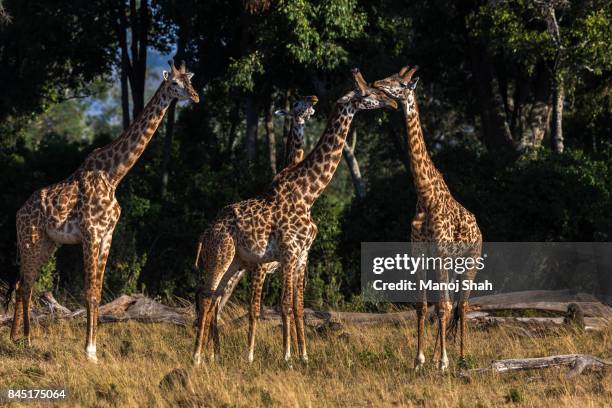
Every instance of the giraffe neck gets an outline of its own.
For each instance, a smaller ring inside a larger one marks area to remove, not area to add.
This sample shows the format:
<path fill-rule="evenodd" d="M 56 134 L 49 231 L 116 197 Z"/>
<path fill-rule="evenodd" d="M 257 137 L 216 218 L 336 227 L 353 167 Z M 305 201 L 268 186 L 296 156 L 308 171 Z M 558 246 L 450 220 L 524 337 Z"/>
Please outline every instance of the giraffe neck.
<path fill-rule="evenodd" d="M 302 161 L 304 157 L 304 131 L 305 125 L 304 121 L 299 121 L 294 118 L 292 121 L 291 131 L 290 131 L 286 145 L 285 156 L 285 166 L 287 167 L 298 163 Z"/>
<path fill-rule="evenodd" d="M 402 104 L 407 132 L 408 146 L 410 158 L 410 165 L 414 183 L 417 194 L 419 200 L 424 206 L 429 207 L 437 196 L 448 191 L 444 180 L 431 159 L 426 146 L 420 122 L 420 117 L 417 103 L 415 98 L 413 108 L 409 109 L 407 100 L 404 100 Z"/>
<path fill-rule="evenodd" d="M 290 170 L 287 178 L 289 190 L 293 194 L 301 196 L 301 200 L 307 207 L 311 207 L 324 190 L 331 180 L 342 157 L 342 151 L 351 123 L 356 111 L 351 103 L 341 103 L 337 102 L 333 112 L 330 117 L 323 135 L 319 140 L 317 144 L 304 160 L 294 168 Z"/>
<path fill-rule="evenodd" d="M 166 94 L 163 83 L 148 103 L 138 116 L 118 138 L 108 145 L 94 151 L 86 160 L 86 167 L 106 171 L 113 186 L 117 186 L 122 179 L 134 165 L 145 149 L 161 122 L 172 99 Z"/>

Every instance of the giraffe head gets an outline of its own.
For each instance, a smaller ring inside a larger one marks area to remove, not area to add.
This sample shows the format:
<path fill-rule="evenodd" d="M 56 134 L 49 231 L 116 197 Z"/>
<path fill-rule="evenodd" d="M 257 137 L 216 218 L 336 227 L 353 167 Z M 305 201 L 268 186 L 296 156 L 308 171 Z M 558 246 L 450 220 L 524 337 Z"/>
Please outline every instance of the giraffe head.
<path fill-rule="evenodd" d="M 377 109 L 385 107 L 390 107 L 397 110 L 397 102 L 378 89 L 369 86 L 358 69 L 354 68 L 352 71 L 354 81 L 356 86 L 355 90 L 350 92 L 338 100 L 338 103 L 345 104 L 351 104 L 355 110 L 368 110 Z"/>
<path fill-rule="evenodd" d="M 415 102 L 415 91 L 419 78 L 417 77 L 413 78 L 414 73 L 418 70 L 418 65 L 410 69 L 409 66 L 405 66 L 399 72 L 381 80 L 375 81 L 373 85 L 376 88 L 402 103 L 406 106 L 409 112 L 413 110 L 416 105 Z"/>
<path fill-rule="evenodd" d="M 164 85 L 166 93 L 173 99 L 183 100 L 187 100 L 191 99 L 194 103 L 199 103 L 199 96 L 191 84 L 191 79 L 194 74 L 186 71 L 184 60 L 178 70 L 175 66 L 173 60 L 168 61 L 171 69 L 169 73 L 168 71 L 163 71 Z"/>
<path fill-rule="evenodd" d="M 297 96 L 295 100 L 293 101 L 291 109 L 289 111 L 283 110 L 278 110 L 274 113 L 279 116 L 290 116 L 296 123 L 300 124 L 304 124 L 315 112 L 313 107 L 318 101 L 318 97 L 314 96 Z"/>

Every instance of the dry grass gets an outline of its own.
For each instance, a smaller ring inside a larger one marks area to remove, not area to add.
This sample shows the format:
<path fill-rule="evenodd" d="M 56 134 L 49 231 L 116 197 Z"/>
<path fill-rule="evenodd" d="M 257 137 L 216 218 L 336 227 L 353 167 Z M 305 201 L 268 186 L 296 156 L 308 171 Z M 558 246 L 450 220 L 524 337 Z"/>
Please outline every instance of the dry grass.
<path fill-rule="evenodd" d="M 468 381 L 458 376 L 456 347 L 450 346 L 451 372 L 442 375 L 431 367 L 422 374 L 412 370 L 415 343 L 413 325 L 402 327 L 349 327 L 322 335 L 308 329 L 310 363 L 306 366 L 296 361 L 292 369 L 285 367 L 281 358 L 280 328 L 270 323 L 260 323 L 255 362 L 250 366 L 245 363 L 246 328 L 222 328 L 222 362 L 193 367 L 190 360 L 194 335 L 193 329 L 160 324 L 122 323 L 101 325 L 98 337 L 98 366 L 87 362 L 83 354 L 84 326 L 82 322 L 55 321 L 44 327 L 35 325 L 32 349 L 10 343 L 6 327 L 0 329 L 0 388 L 67 388 L 69 393 L 67 406 L 212 406 L 234 407 L 269 406 L 373 406 L 482 407 L 505 406 L 566 406 L 593 407 L 604 406 L 612 400 L 609 373 L 587 373 L 573 380 L 564 380 L 567 368 L 552 369 L 500 375 L 484 375 Z M 518 337 L 513 330 L 498 327 L 484 331 L 470 329 L 470 360 L 480 368 L 498 358 L 529 357 L 573 353 L 585 353 L 610 358 L 610 330 L 603 332 L 557 332 L 537 338 Z M 185 368 L 196 394 L 180 389 L 161 389 L 159 384 L 164 375 L 178 367 Z M 429 345 L 433 340 L 436 332 L 428 328 Z"/>

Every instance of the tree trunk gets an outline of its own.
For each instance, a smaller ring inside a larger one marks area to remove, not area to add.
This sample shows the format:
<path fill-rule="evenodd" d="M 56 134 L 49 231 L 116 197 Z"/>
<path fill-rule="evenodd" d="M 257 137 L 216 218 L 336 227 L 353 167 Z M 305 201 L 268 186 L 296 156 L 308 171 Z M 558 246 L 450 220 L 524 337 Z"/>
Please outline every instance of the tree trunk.
<path fill-rule="evenodd" d="M 132 67 L 129 78 L 132 93 L 133 109 L 132 115 L 134 119 L 144 109 L 144 97 L 146 74 L 146 64 L 148 41 L 149 15 L 148 4 L 148 0 L 141 0 L 139 10 L 137 7 L 136 0 L 130 0 L 130 14 L 131 42 L 130 47 L 131 51 Z"/>
<path fill-rule="evenodd" d="M 252 162 L 256 159 L 257 149 L 258 116 L 258 112 L 253 94 L 249 94 L 246 98 L 245 112 L 246 116 L 246 131 L 245 150 L 247 159 Z"/>
<path fill-rule="evenodd" d="M 168 108 L 167 117 L 163 151 L 161 178 L 161 191 L 160 193 L 162 198 L 166 197 L 169 178 L 169 165 L 171 156 L 173 139 L 173 134 L 175 122 L 176 106 L 177 101 L 173 100 Z"/>
<path fill-rule="evenodd" d="M 128 80 L 131 68 L 128 51 L 127 36 L 127 19 L 125 15 L 124 2 L 122 0 L 118 9 L 118 15 L 116 21 L 116 27 L 118 40 L 121 51 L 120 72 L 121 108 L 122 106 L 122 122 L 124 131 L 129 126 L 130 122 Z"/>
<path fill-rule="evenodd" d="M 483 142 L 489 152 L 499 153 L 511 157 L 516 155 L 516 151 L 511 134 L 505 107 L 500 91 L 499 83 L 494 74 L 494 67 L 485 45 L 472 38 L 468 38 L 468 47 L 470 52 L 471 64 L 473 74 L 473 84 L 476 90 L 477 97 L 482 125 L 482 136 Z"/>
<path fill-rule="evenodd" d="M 127 129 L 130 123 L 129 100 L 128 77 L 128 73 L 129 67 L 126 54 L 122 46 L 121 57 L 122 63 L 120 69 L 120 80 L 121 98 L 122 116 L 123 130 Z"/>
<path fill-rule="evenodd" d="M 358 162 L 354 154 L 355 147 L 357 138 L 357 130 L 353 128 L 352 133 L 352 144 L 350 148 L 346 142 L 343 148 L 343 156 L 346 161 L 351 177 L 355 190 L 356 196 L 360 199 L 364 199 L 366 195 L 365 185 L 363 180 L 361 174 Z"/>
<path fill-rule="evenodd" d="M 129 16 L 126 15 L 126 7 L 125 0 L 120 0 L 118 10 L 117 33 L 121 50 L 122 99 L 123 121 L 124 127 L 127 119 L 129 124 L 129 117 L 126 113 L 129 108 L 129 104 L 127 101 L 127 83 L 129 83 L 132 99 L 132 119 L 135 119 L 140 112 L 144 107 L 144 97 L 146 74 L 146 64 L 148 40 L 149 18 L 148 0 L 142 0 L 140 3 L 140 9 L 137 8 L 136 0 L 129 0 Z M 126 32 L 129 27 L 131 33 L 129 45 Z M 123 79 L 124 72 L 127 77 L 127 81 Z"/>
<path fill-rule="evenodd" d="M 392 119 L 388 122 L 387 126 L 389 130 L 390 137 L 393 142 L 395 149 L 398 154 L 398 157 L 408 175 L 411 176 L 410 158 L 409 154 L 408 149 L 405 142 L 406 138 L 406 130 L 403 129 L 404 125 L 402 121 L 402 128 L 394 125 L 395 121 L 396 120 Z"/>
<path fill-rule="evenodd" d="M 240 114 L 238 106 L 240 106 L 235 102 L 230 114 L 230 122 L 231 120 L 230 127 L 228 132 L 227 153 L 227 157 L 231 158 L 233 151 L 233 146 L 236 139 L 237 133 L 237 129 L 240 122 Z"/>
<path fill-rule="evenodd" d="M 291 129 L 292 124 L 292 120 L 289 115 L 285 115 L 283 125 L 283 143 L 284 149 L 283 162 L 283 166 L 286 167 L 288 163 L 288 139 Z M 291 89 L 288 89 L 285 94 L 284 109 L 287 113 L 291 108 L 291 97 L 292 93 Z"/>
<path fill-rule="evenodd" d="M 562 120 L 564 100 L 564 86 L 563 79 L 557 74 L 555 74 L 553 89 L 553 107 L 552 118 L 551 141 L 551 148 L 554 153 L 563 153 L 564 149 L 564 142 L 562 124 Z"/>
<path fill-rule="evenodd" d="M 550 89 L 550 75 L 548 69 L 542 68 L 539 73 L 535 78 L 536 83 L 536 87 L 533 104 L 529 112 L 527 120 L 522 133 L 521 142 L 521 147 L 536 150 L 541 146 L 543 138 L 550 126 L 550 117 L 552 109 Z"/>
<path fill-rule="evenodd" d="M 265 122 L 266 135 L 268 148 L 269 161 L 270 169 L 273 175 L 275 175 L 277 171 L 276 150 L 276 142 L 274 124 L 274 109 L 273 102 L 270 102 L 266 113 Z"/>
<path fill-rule="evenodd" d="M 173 100 L 170 105 L 167 112 L 166 127 L 164 138 L 164 142 L 161 175 L 161 195 L 162 199 L 166 195 L 169 178 L 169 168 L 172 150 L 173 136 L 176 114 L 176 108 L 177 100 Z M 179 29 L 177 41 L 177 50 L 175 56 L 175 60 L 180 60 L 183 56 L 185 45 L 185 40 L 183 34 L 183 30 Z"/>

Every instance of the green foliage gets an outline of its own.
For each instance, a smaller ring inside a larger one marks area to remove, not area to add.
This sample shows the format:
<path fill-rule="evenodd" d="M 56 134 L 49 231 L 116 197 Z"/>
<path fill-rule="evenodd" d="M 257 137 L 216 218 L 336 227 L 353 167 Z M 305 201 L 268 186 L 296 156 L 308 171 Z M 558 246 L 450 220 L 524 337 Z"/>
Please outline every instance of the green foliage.
<path fill-rule="evenodd" d="M 116 193 L 122 209 L 106 271 L 105 298 L 140 290 L 167 297 L 180 296 L 191 298 L 201 277 L 192 271 L 196 239 L 225 205 L 260 194 L 271 182 L 265 127 L 258 128 L 257 160 L 248 161 L 245 156 L 245 95 L 249 96 L 260 123 L 266 109 L 284 107 L 287 90 L 320 95 L 316 117 L 306 126 L 309 149 L 317 141 L 334 100 L 353 86 L 347 69 L 358 65 L 369 81 L 397 72 L 403 64 L 421 65 L 418 95 L 424 132 L 435 161 L 456 198 L 476 215 L 486 241 L 608 241 L 612 238 L 610 157 L 612 140 L 610 76 L 612 65 L 610 1 L 571 2 L 569 7 L 556 9 L 562 42 L 561 74 L 566 78 L 565 137 L 567 153 L 553 156 L 544 148 L 534 159 L 505 163 L 485 148 L 479 85 L 498 82 L 506 113 L 519 131 L 534 102 L 538 83 L 548 81 L 559 48 L 549 34 L 542 12 L 534 2 L 445 2 L 359 1 L 284 0 L 250 10 L 243 2 L 163 0 L 152 5 L 151 46 L 159 50 L 174 42 L 184 44 L 180 57 L 187 60 L 202 98 L 200 105 L 179 106 L 173 137 L 166 146 L 165 122 Z M 0 230 L 0 260 L 4 273 L 16 274 L 14 214 L 33 191 L 69 176 L 92 149 L 109 142 L 121 132 L 119 89 L 108 84 L 117 58 L 114 12 L 116 1 L 36 2 L 4 1 L 13 21 L 0 25 L 0 69 L 6 84 L 0 100 L 3 121 L 0 127 Z M 312 211 L 319 232 L 311 250 L 305 296 L 308 307 L 361 310 L 381 310 L 384 305 L 363 302 L 360 292 L 359 248 L 362 241 L 408 241 L 416 197 L 407 168 L 404 123 L 399 112 L 361 112 L 353 123 L 358 133 L 357 155 L 367 188 L 366 200 L 355 200 L 344 163 Z M 83 291 L 82 252 L 79 247 L 62 248 L 43 271 L 40 288 L 58 287 L 77 296 Z M 280 294 L 278 275 L 268 279 L 265 302 L 276 303 Z M 170 183 L 163 198 L 160 193 L 161 168 L 167 153 Z M 481 54 L 472 55 L 474 42 L 491 58 L 485 76 Z M 248 284 L 246 278 L 237 288 L 236 299 L 248 300 Z M 275 122 L 278 157 L 282 155 L 281 121 Z M 89 99 L 68 97 L 96 94 L 95 104 Z"/>
<path fill-rule="evenodd" d="M 282 2 L 279 8 L 280 19 L 287 21 L 289 37 L 286 46 L 288 53 L 297 63 L 316 68 L 328 70 L 346 62 L 348 58 L 348 53 L 341 44 L 342 41 L 352 40 L 361 36 L 365 26 L 366 18 L 365 13 L 358 11 L 356 0 L 344 0 L 331 2 L 323 1 L 287 0 Z"/>
<path fill-rule="evenodd" d="M 524 399 L 523 393 L 517 388 L 511 388 L 506 396 L 506 400 L 507 402 L 518 403 L 522 402 Z"/>
<path fill-rule="evenodd" d="M 41 270 L 40 275 L 36 282 L 36 291 L 40 292 L 45 291 L 50 291 L 54 288 L 54 283 L 57 271 L 56 270 L 56 258 L 54 254 L 42 267 Z"/>
<path fill-rule="evenodd" d="M 612 46 L 609 41 L 612 31 L 612 23 L 609 1 L 599 1 L 555 7 L 556 18 L 559 25 L 559 43 L 551 33 L 548 24 L 549 16 L 543 4 L 529 1 L 523 2 L 511 2 L 491 3 L 481 7 L 470 19 L 472 28 L 478 36 L 491 36 L 495 45 L 505 52 L 511 51 L 513 58 L 519 58 L 533 67 L 540 57 L 550 61 L 556 58 L 558 52 L 562 52 L 565 66 L 572 71 L 567 73 L 575 76 L 575 70 L 587 67 L 593 74 L 600 75 L 606 70 L 610 70 L 612 66 Z"/>
<path fill-rule="evenodd" d="M 255 88 L 254 75 L 259 74 L 263 74 L 264 70 L 262 62 L 262 56 L 260 52 L 256 51 L 237 60 L 231 59 L 228 69 L 228 76 L 230 79 L 230 86 L 246 91 L 251 91 Z"/>
<path fill-rule="evenodd" d="M 43 2 L 25 2 L 18 0 L 8 0 L 3 2 L 3 6 L 11 17 L 10 23 L 0 24 L 0 75 L 5 79 L 0 99 L 0 118 L 4 121 L 7 117 L 25 115 L 43 110 L 52 104 L 84 91 L 87 84 L 96 78 L 109 74 L 114 60 L 114 40 L 112 29 L 114 22 L 109 1 L 102 1 L 77 0 L 68 2 L 54 0 Z"/>

